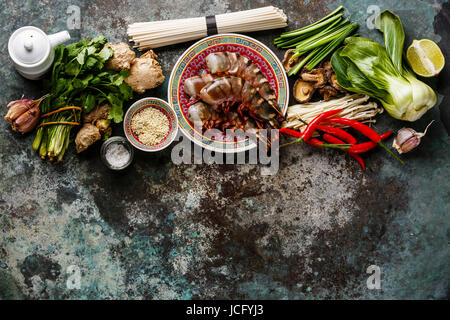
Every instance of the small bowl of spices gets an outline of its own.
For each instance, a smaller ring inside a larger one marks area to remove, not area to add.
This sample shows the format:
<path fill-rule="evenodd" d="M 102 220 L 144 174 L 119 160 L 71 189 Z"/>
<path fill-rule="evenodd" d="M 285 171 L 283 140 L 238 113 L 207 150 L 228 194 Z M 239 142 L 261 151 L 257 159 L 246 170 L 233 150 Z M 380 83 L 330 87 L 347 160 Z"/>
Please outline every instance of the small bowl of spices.
<path fill-rule="evenodd" d="M 158 98 L 144 98 L 134 103 L 127 112 L 124 118 L 124 129 L 125 135 L 130 143 L 135 147 L 140 150 L 148 152 L 154 152 L 162 150 L 169 146 L 175 140 L 178 130 L 178 121 L 175 113 L 168 103 Z"/>
<path fill-rule="evenodd" d="M 128 167 L 132 163 L 134 155 L 134 151 L 128 141 L 123 137 L 119 136 L 115 136 L 110 138 L 104 142 L 100 150 L 101 158 L 104 163 L 109 169 L 116 170 L 122 170 Z"/>

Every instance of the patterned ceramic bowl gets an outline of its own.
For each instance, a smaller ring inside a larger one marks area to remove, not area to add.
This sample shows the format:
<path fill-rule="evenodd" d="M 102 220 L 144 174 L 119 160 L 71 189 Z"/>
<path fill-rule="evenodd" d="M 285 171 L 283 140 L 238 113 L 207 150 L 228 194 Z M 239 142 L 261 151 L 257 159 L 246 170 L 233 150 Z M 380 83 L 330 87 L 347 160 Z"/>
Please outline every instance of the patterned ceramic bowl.
<path fill-rule="evenodd" d="M 148 152 L 156 152 L 164 149 L 170 145 L 173 142 L 177 135 L 178 129 L 178 120 L 174 111 L 168 103 L 158 98 L 144 98 L 131 105 L 126 114 L 123 123 L 125 135 L 129 142 L 135 147 L 140 150 Z M 154 108 L 162 112 L 169 120 L 169 131 L 167 136 L 161 140 L 158 144 L 151 146 L 146 145 L 140 142 L 137 136 L 131 128 L 131 120 L 135 114 L 146 108 Z"/>
<path fill-rule="evenodd" d="M 197 75 L 207 68 L 205 59 L 210 53 L 227 51 L 232 52 L 236 52 L 248 58 L 259 67 L 276 93 L 278 105 L 284 115 L 287 110 L 289 98 L 289 86 L 287 77 L 282 64 L 276 56 L 270 49 L 260 42 L 250 37 L 237 34 L 220 34 L 205 38 L 199 41 L 186 50 L 175 65 L 170 77 L 168 89 L 168 98 L 169 102 L 175 111 L 179 121 L 180 128 L 184 135 L 197 144 L 209 150 L 225 153 L 235 153 L 253 149 L 257 146 L 249 137 L 238 141 L 234 140 L 228 141 L 226 136 L 215 138 L 210 138 L 202 132 L 197 132 L 188 117 L 189 103 L 190 101 L 184 90 L 184 82 L 187 78 Z"/>

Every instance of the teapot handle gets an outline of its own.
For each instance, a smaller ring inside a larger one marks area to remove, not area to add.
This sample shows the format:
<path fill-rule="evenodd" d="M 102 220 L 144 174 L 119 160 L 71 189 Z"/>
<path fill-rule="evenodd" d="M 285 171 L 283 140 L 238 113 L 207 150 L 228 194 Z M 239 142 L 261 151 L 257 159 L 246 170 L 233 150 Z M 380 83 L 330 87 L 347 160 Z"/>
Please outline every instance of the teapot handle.
<path fill-rule="evenodd" d="M 69 32 L 65 30 L 48 36 L 48 38 L 50 42 L 51 47 L 53 48 L 62 43 L 70 39 L 71 38 Z"/>

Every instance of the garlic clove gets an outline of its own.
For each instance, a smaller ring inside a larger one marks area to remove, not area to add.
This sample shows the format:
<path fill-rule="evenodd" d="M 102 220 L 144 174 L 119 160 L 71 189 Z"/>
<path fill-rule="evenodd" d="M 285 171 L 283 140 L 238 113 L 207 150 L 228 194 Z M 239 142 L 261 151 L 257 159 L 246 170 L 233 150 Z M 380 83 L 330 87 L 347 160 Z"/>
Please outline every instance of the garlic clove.
<path fill-rule="evenodd" d="M 399 130 L 397 135 L 393 143 L 393 147 L 397 150 L 399 154 L 401 154 L 409 152 L 418 146 L 421 142 L 421 138 L 425 136 L 429 127 L 435 121 L 433 120 L 427 127 L 423 133 L 417 133 L 414 129 L 410 128 L 403 128 Z"/>
<path fill-rule="evenodd" d="M 14 121 L 12 123 L 12 129 L 23 134 L 32 131 L 36 126 L 39 121 L 40 117 L 40 112 L 39 108 L 36 106 L 31 109 L 25 112 L 21 115 Z"/>
<path fill-rule="evenodd" d="M 417 147 L 420 143 L 420 141 L 421 139 L 413 135 L 412 135 L 408 139 L 404 140 L 400 145 L 396 138 L 395 142 L 394 140 L 393 146 L 398 152 L 400 154 L 406 153 Z"/>
<path fill-rule="evenodd" d="M 8 111 L 4 118 L 6 118 L 4 119 L 10 123 L 11 123 L 15 120 L 21 115 L 25 112 L 29 110 L 33 105 L 33 100 L 29 99 L 22 99 L 20 100 L 12 101 L 7 105 Z"/>
<path fill-rule="evenodd" d="M 40 117 L 40 111 L 39 106 L 41 102 L 45 99 L 51 95 L 47 94 L 36 100 L 28 99 L 24 99 L 12 101 L 7 105 L 8 111 L 4 118 L 12 125 L 12 129 L 18 132 L 25 133 L 29 132 L 34 129 L 39 121 Z"/>

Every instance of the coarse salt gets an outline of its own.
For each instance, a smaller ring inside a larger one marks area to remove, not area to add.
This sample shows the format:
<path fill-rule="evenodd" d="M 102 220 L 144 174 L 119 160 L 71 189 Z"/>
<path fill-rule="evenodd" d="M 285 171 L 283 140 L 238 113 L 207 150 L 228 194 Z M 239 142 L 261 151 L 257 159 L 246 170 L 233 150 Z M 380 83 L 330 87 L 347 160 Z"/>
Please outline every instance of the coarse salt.
<path fill-rule="evenodd" d="M 123 144 L 119 143 L 112 143 L 112 144 L 108 146 L 105 153 L 105 157 L 107 161 L 112 167 L 119 168 L 124 166 L 130 159 L 130 153 L 126 147 Z"/>

